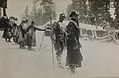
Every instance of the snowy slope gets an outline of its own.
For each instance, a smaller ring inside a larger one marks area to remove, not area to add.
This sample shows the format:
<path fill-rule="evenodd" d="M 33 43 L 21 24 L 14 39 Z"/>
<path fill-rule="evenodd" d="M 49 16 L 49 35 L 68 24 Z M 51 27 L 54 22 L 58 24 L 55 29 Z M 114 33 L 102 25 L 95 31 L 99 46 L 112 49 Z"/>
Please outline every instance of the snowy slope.
<path fill-rule="evenodd" d="M 118 48 L 119 50 L 119 45 L 116 45 L 112 43 L 107 43 L 95 41 L 86 40 L 88 41 L 82 40 L 80 40 L 81 43 L 83 48 L 82 49 L 82 53 L 84 58 L 83 60 L 82 67 L 76 70 L 76 74 L 72 75 L 70 75 L 70 72 L 66 69 L 61 69 L 57 68 L 56 63 L 56 57 L 55 60 L 55 70 L 53 70 L 52 63 L 52 55 L 51 42 L 49 38 L 50 37 L 44 37 L 44 38 L 41 51 L 39 51 L 38 52 L 41 41 L 41 39 L 43 34 L 41 32 L 37 32 L 37 46 L 33 48 L 37 51 L 28 51 L 25 49 L 22 50 L 18 48 L 20 46 L 13 43 L 6 43 L 0 36 L 0 44 L 2 44 L 2 46 L 0 46 L 0 78 L 69 78 L 89 77 L 119 77 L 119 60 L 118 62 L 119 56 L 118 58 L 119 53 Z M 65 66 L 66 58 L 66 50 L 65 50 L 62 57 L 63 66 Z M 55 51 L 54 54 L 55 56 Z"/>

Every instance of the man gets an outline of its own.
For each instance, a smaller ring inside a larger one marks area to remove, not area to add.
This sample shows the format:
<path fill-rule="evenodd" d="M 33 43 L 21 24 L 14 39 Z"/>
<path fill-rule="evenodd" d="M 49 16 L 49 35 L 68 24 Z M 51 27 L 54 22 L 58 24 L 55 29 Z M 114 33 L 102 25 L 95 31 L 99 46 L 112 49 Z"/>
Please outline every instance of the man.
<path fill-rule="evenodd" d="M 67 55 L 66 62 L 66 66 L 70 66 L 69 67 L 72 73 L 75 73 L 75 68 L 77 67 L 81 67 L 82 56 L 80 51 L 81 45 L 79 41 L 80 32 L 79 27 L 78 18 L 78 14 L 75 14 L 77 13 L 73 11 L 73 13 L 72 11 L 69 17 L 71 18 L 70 23 L 69 21 L 67 28 L 66 26 L 67 32 Z"/>
<path fill-rule="evenodd" d="M 27 29 L 27 42 L 28 50 L 33 50 L 32 47 L 32 46 L 36 46 L 36 42 L 35 33 L 36 30 L 43 31 L 45 31 L 45 29 L 40 29 L 35 26 L 35 22 L 33 20 L 30 25 Z"/>
<path fill-rule="evenodd" d="M 65 40 L 65 30 L 63 26 L 62 27 L 63 23 L 63 22 L 65 18 L 65 14 L 60 14 L 59 19 L 59 20 L 53 23 L 53 35 L 54 39 L 53 37 L 54 47 L 56 51 L 56 56 L 57 60 L 58 64 L 57 62 L 58 66 L 58 67 L 63 68 L 61 64 L 61 56 L 63 52 Z"/>
<path fill-rule="evenodd" d="M 27 32 L 28 24 L 28 20 L 24 19 L 26 20 L 22 20 L 21 24 L 19 26 L 19 37 L 18 41 L 20 45 L 21 50 L 22 49 L 25 49 L 26 42 Z"/>

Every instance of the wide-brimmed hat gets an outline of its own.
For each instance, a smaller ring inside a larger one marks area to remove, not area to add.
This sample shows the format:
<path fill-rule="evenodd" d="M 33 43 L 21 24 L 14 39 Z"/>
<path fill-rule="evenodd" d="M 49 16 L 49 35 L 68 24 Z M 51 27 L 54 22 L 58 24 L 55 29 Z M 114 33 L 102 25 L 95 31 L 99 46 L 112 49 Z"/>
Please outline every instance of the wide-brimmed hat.
<path fill-rule="evenodd" d="M 69 17 L 78 16 L 80 16 L 74 11 L 72 11 L 70 15 L 69 16 Z"/>
<path fill-rule="evenodd" d="M 66 14 L 62 13 L 61 12 L 60 17 L 64 17 L 65 19 L 65 15 Z"/>

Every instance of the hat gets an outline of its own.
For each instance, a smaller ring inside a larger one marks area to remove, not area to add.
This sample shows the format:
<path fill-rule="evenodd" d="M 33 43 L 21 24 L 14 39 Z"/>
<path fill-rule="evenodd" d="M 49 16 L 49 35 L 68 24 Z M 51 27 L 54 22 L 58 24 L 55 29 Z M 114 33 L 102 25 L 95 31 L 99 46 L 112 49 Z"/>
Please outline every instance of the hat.
<path fill-rule="evenodd" d="M 63 13 L 59 15 L 61 16 L 59 17 L 65 17 L 65 14 Z"/>
<path fill-rule="evenodd" d="M 75 10 L 74 12 L 73 10 L 69 16 L 70 17 L 74 16 L 78 16 L 80 15 L 76 14 Z"/>

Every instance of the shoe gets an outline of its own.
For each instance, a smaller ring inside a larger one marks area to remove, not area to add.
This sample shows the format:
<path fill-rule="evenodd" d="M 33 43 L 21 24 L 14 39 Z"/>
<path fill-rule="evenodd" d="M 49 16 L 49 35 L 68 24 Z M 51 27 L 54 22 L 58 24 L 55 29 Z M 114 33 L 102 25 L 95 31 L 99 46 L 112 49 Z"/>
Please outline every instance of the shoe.
<path fill-rule="evenodd" d="M 70 67 L 71 74 L 74 74 L 75 73 L 75 69 L 76 67 L 77 66 L 73 65 L 68 66 Z"/>
<path fill-rule="evenodd" d="M 59 68 L 64 69 L 64 68 L 61 64 L 60 62 L 58 65 Z"/>

